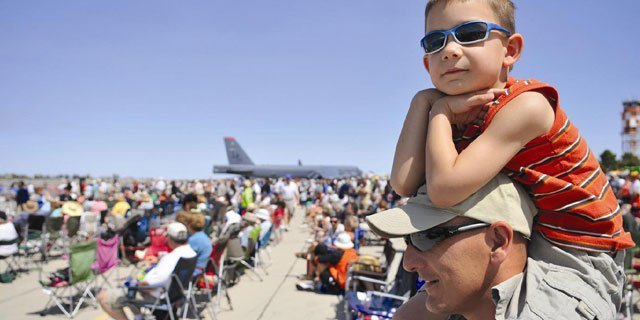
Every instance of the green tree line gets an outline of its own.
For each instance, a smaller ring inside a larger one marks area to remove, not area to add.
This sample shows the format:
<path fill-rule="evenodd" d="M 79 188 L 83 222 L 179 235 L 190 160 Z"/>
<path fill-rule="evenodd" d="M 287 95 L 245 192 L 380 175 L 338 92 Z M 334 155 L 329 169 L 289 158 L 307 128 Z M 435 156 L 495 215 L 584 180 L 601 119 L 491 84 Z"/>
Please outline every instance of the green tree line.
<path fill-rule="evenodd" d="M 602 169 L 606 172 L 613 170 L 624 169 L 629 169 L 639 171 L 640 167 L 640 159 L 634 154 L 629 152 L 625 153 L 618 159 L 615 153 L 607 149 L 600 154 L 600 165 Z"/>

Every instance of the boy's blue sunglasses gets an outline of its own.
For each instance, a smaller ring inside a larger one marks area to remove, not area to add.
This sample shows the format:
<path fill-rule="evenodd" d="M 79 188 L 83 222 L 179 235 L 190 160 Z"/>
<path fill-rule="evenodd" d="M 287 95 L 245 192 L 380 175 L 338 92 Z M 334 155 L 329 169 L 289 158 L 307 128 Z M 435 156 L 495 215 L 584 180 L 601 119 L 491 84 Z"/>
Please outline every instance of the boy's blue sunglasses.
<path fill-rule="evenodd" d="M 488 38 L 490 31 L 497 30 L 503 32 L 508 36 L 512 35 L 509 31 L 497 24 L 485 21 L 478 20 L 465 22 L 448 30 L 435 30 L 428 33 L 422 38 L 420 42 L 425 51 L 426 54 L 432 54 L 436 53 L 445 47 L 449 34 L 458 43 L 462 45 L 472 44 L 486 40 Z"/>

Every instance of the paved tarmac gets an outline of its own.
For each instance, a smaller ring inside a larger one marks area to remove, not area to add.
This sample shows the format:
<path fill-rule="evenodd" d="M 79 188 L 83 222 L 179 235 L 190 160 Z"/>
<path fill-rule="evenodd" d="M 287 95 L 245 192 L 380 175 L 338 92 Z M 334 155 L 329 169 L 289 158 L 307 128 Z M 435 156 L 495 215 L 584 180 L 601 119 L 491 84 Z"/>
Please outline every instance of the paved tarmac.
<path fill-rule="evenodd" d="M 308 229 L 301 226 L 303 212 L 299 209 L 291 224 L 290 231 L 285 233 L 282 241 L 278 244 L 270 247 L 271 265 L 267 268 L 268 276 L 261 272 L 264 281 L 260 281 L 254 276 L 247 272 L 239 282 L 228 290 L 232 301 L 233 311 L 223 298 L 218 319 L 224 320 L 243 319 L 241 320 L 294 319 L 302 318 L 309 320 L 344 319 L 341 300 L 338 296 L 299 291 L 295 287 L 298 275 L 305 274 L 306 264 L 304 260 L 295 258 L 293 253 L 302 250 L 310 235 Z M 42 290 L 38 282 L 38 271 L 33 271 L 28 274 L 22 274 L 11 284 L 0 284 L 0 319 L 66 319 L 64 315 L 56 309 L 50 308 L 51 314 L 43 318 L 39 314 L 49 298 Z M 110 319 L 98 307 L 94 308 L 89 304 L 82 307 L 74 319 Z M 43 267 L 45 271 L 50 272 L 64 266 L 68 262 L 57 258 Z M 119 275 L 124 275 L 126 270 L 119 270 Z M 4 263 L 0 261 L 0 270 L 4 268 Z M 111 278 L 116 279 L 115 274 Z"/>

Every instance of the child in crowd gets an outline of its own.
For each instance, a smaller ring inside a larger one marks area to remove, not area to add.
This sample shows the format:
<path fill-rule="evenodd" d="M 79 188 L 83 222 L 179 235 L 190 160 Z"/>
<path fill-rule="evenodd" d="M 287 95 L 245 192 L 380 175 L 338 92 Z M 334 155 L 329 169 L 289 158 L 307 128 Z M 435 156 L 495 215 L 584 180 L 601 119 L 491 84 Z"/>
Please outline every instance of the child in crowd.
<path fill-rule="evenodd" d="M 624 274 L 621 266 L 623 250 L 634 245 L 628 233 L 623 230 L 619 206 L 609 184 L 596 159 L 579 133 L 560 106 L 558 92 L 552 86 L 532 79 L 519 80 L 509 77 L 509 73 L 522 54 L 523 36 L 515 32 L 514 4 L 509 0 L 430 0 L 425 8 L 426 35 L 420 42 L 425 51 L 423 61 L 435 88 L 418 92 L 412 101 L 397 144 L 391 177 L 391 183 L 396 192 L 405 196 L 413 195 L 421 184 L 427 182 L 429 199 L 438 207 L 451 207 L 469 197 L 501 171 L 525 186 L 539 210 L 529 250 L 529 257 L 578 270 L 604 299 L 619 307 Z"/>

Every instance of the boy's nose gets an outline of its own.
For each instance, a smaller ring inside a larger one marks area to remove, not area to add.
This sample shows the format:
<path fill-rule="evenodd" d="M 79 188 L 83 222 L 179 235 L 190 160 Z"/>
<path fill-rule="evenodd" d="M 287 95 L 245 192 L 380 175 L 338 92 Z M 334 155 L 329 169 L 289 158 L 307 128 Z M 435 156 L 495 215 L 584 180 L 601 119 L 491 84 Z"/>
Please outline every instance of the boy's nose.
<path fill-rule="evenodd" d="M 461 45 L 454 40 L 453 35 L 448 35 L 444 48 L 442 50 L 442 58 L 443 60 L 447 60 L 451 58 L 459 58 L 462 54 Z"/>

